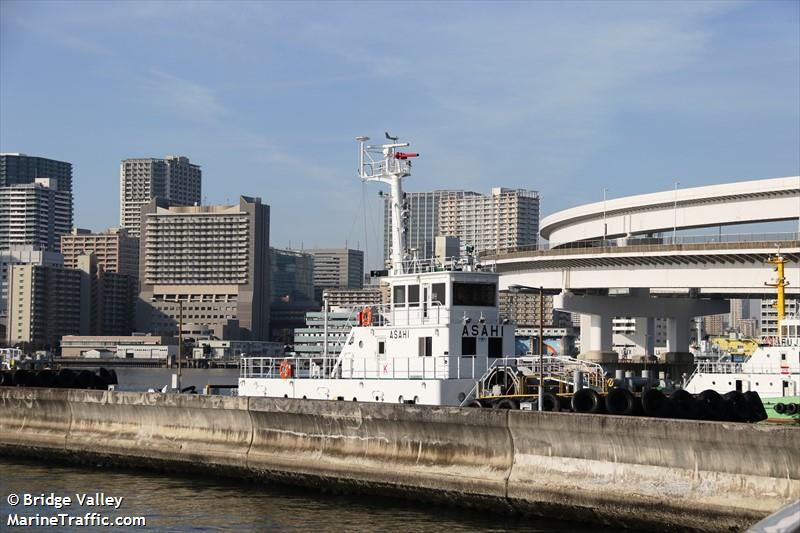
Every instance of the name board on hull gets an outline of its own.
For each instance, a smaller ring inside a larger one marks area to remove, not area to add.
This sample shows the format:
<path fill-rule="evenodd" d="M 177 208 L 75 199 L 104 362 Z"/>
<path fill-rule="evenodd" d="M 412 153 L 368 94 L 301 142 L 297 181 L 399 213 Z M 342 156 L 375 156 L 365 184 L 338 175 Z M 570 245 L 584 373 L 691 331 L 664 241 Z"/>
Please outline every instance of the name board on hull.
<path fill-rule="evenodd" d="M 484 325 L 474 324 L 472 325 L 464 325 L 462 332 L 462 337 L 503 337 L 504 327 L 499 325 Z"/>
<path fill-rule="evenodd" d="M 389 334 L 389 338 L 392 339 L 401 339 L 410 338 L 410 335 L 409 330 L 391 330 Z"/>

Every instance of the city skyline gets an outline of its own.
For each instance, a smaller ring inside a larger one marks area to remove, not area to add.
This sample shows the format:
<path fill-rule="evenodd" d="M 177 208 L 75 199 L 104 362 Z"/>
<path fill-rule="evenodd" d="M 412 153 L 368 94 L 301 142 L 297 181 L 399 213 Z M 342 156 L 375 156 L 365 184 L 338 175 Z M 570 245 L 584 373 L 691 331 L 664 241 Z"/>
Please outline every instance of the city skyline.
<path fill-rule="evenodd" d="M 610 198 L 670 188 L 679 180 L 681 187 L 800 174 L 800 44 L 798 3 L 668 3 L 469 4 L 469 10 L 421 4 L 398 15 L 390 6 L 354 4 L 204 3 L 118 3 L 97 11 L 92 3 L 5 2 L 0 5 L 0 149 L 71 162 L 74 167 L 75 226 L 100 231 L 117 225 L 118 169 L 122 159 L 183 154 L 204 168 L 203 204 L 234 204 L 239 195 L 261 196 L 272 208 L 274 245 L 303 244 L 304 248 L 343 246 L 366 248 L 371 267 L 382 258 L 380 188 L 362 186 L 356 176 L 356 135 L 398 134 L 422 154 L 406 187 L 410 192 L 443 189 L 487 190 L 495 186 L 541 190 L 542 215 L 602 198 L 604 187 Z M 377 19 L 387 24 L 386 32 L 364 31 Z"/>

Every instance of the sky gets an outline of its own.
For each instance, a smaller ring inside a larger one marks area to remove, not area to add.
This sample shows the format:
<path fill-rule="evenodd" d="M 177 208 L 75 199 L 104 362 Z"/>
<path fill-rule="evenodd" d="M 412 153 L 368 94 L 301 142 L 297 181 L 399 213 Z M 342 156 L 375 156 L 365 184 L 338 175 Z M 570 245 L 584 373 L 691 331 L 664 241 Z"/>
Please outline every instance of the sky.
<path fill-rule="evenodd" d="M 800 175 L 800 5 L 799 1 L 716 2 L 453 2 L 58 2 L 0 0 L 0 149 L 72 162 L 76 226 L 100 231 L 119 224 L 119 163 L 123 158 L 183 155 L 202 167 L 204 204 L 234 203 L 239 195 L 258 196 L 271 207 L 271 245 L 283 247 L 359 247 L 366 250 L 369 265 L 377 265 L 382 254 L 382 209 L 377 184 L 363 185 L 357 177 L 357 135 L 398 135 L 420 154 L 405 190 L 464 189 L 486 193 L 495 186 L 540 190 L 542 215 L 602 199 L 604 187 L 611 198 L 670 189 L 745 180 Z"/>

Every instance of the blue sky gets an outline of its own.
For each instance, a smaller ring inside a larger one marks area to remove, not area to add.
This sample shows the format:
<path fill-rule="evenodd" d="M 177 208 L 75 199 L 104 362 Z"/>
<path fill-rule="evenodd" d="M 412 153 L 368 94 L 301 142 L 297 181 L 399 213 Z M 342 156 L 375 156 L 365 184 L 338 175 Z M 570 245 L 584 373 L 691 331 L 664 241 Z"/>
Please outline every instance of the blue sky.
<path fill-rule="evenodd" d="M 543 214 L 601 199 L 604 186 L 612 197 L 670 189 L 677 179 L 682 187 L 800 174 L 800 2 L 475 2 L 377 3 L 321 2 L 2 2 L 0 6 L 0 152 L 22 152 L 70 161 L 74 166 L 76 225 L 101 230 L 118 224 L 119 160 L 129 157 L 185 155 L 203 167 L 206 203 L 234 202 L 239 194 L 259 196 L 272 207 L 273 246 L 365 246 L 364 212 L 370 264 L 380 255 L 381 207 L 374 184 L 365 192 L 356 175 L 356 135 L 399 134 L 422 154 L 406 187 L 413 191 L 460 187 L 487 193 L 493 185 L 541 190 Z"/>

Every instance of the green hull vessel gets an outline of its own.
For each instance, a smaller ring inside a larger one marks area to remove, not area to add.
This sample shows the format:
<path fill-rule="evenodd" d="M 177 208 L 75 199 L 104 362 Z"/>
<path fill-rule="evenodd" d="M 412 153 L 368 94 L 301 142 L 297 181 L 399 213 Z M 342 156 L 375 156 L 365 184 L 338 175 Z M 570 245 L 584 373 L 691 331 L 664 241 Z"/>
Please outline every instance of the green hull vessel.
<path fill-rule="evenodd" d="M 798 405 L 798 411 L 800 410 L 800 396 L 785 396 L 783 397 L 763 398 L 762 401 L 765 409 L 768 415 L 768 421 L 800 424 L 800 412 L 798 412 L 792 415 L 785 413 L 781 414 L 776 411 L 777 404 L 782 404 L 785 406 L 792 404 Z"/>

